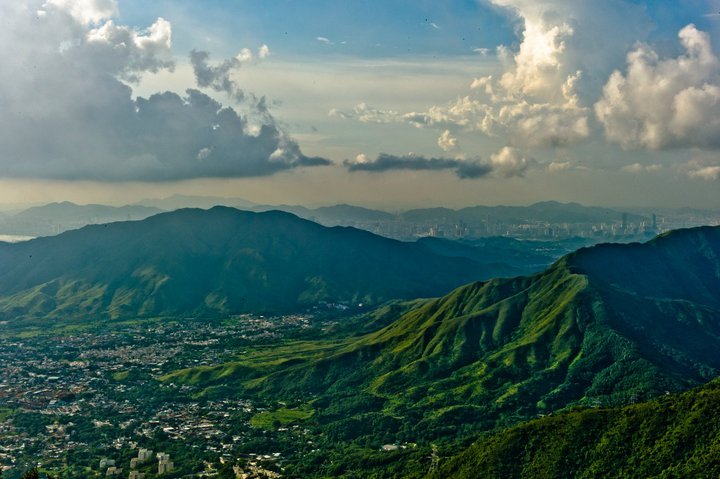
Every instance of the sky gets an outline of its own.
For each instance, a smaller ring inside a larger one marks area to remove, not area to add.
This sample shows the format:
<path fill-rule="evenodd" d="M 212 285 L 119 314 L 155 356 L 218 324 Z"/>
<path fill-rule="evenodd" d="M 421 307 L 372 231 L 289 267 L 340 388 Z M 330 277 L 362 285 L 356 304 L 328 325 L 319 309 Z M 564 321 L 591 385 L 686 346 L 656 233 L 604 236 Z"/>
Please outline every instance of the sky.
<path fill-rule="evenodd" d="M 437 205 L 456 207 L 479 204 L 527 204 L 543 200 L 574 201 L 590 205 L 720 208 L 720 0 L 445 0 L 334 0 L 278 1 L 243 0 L 22 0 L 0 3 L 0 44 L 5 54 L 0 66 L 0 203 L 19 204 L 67 200 L 83 203 L 121 204 L 176 194 L 241 197 L 258 203 L 319 205 L 349 203 L 392 210 Z"/>

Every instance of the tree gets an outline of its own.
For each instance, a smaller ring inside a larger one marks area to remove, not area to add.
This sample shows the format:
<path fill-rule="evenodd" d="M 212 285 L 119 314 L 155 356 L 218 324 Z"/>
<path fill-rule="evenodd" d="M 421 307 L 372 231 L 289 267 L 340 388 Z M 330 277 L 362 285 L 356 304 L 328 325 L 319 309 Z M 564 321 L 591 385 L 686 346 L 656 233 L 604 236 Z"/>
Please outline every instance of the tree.
<path fill-rule="evenodd" d="M 21 477 L 21 479 L 39 479 L 39 473 L 37 467 L 34 467 L 34 468 L 24 473 Z"/>

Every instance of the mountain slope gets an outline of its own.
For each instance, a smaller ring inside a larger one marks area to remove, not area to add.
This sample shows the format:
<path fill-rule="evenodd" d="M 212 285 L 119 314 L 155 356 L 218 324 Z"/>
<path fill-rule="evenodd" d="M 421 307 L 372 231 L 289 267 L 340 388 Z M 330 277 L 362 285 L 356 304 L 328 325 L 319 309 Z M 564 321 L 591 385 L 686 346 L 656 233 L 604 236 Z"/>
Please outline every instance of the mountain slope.
<path fill-rule="evenodd" d="M 703 477 L 714 478 L 720 475 L 720 384 L 716 381 L 706 386 L 677 396 L 666 396 L 661 399 L 622 408 L 582 410 L 535 420 L 482 439 L 462 453 L 442 464 L 428 478 L 487 478 L 528 479 L 540 477 L 547 478 L 616 478 Z"/>
<path fill-rule="evenodd" d="M 482 275 L 477 264 L 463 259 L 447 258 L 428 252 L 418 245 L 391 240 L 351 228 L 327 228 L 282 212 L 252 213 L 224 207 L 208 210 L 181 210 L 157 215 L 142 221 L 90 226 L 56 236 L 13 245 L 0 245 L 0 316 L 7 318 L 20 316 L 85 317 L 99 315 L 124 316 L 181 315 L 262 311 L 283 312 L 309 306 L 321 301 L 339 301 L 373 303 L 390 299 L 436 295 Z"/>
<path fill-rule="evenodd" d="M 410 419 L 414 434 L 435 435 L 457 434 L 458 424 L 470 430 L 493 427 L 577 404 L 620 404 L 673 391 L 679 391 L 707 381 L 720 374 L 720 307 L 716 293 L 720 288 L 720 228 L 700 228 L 667 234 L 643 245 L 601 245 L 568 255 L 540 274 L 531 277 L 493 280 L 464 286 L 439 299 L 426 301 L 383 329 L 364 336 L 328 344 L 298 345 L 261 350 L 236 363 L 179 372 L 165 379 L 205 387 L 236 387 L 245 391 L 301 399 L 323 397 L 329 412 L 357 407 L 358 396 L 365 394 L 365 405 L 356 411 Z"/>

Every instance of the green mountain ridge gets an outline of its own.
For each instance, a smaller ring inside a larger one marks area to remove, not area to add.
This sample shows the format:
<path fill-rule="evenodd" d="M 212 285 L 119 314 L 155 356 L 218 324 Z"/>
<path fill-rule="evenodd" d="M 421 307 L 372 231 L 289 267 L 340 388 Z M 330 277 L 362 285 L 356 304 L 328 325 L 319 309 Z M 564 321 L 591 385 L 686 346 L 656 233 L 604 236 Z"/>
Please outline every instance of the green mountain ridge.
<path fill-rule="evenodd" d="M 599 245 L 566 256 L 543 272 L 533 276 L 479 282 L 464 286 L 441 298 L 422 302 L 383 329 L 360 337 L 331 342 L 299 343 L 259 350 L 230 364 L 179 371 L 163 380 L 192 385 L 210 394 L 229 389 L 302 401 L 312 400 L 324 406 L 315 419 L 351 429 L 352 417 L 374 417 L 395 433 L 398 440 L 412 441 L 414 433 L 427 437 L 457 436 L 509 424 L 574 405 L 615 405 L 683 390 L 708 381 L 720 374 L 720 306 L 714 293 L 720 290 L 720 227 L 674 231 L 642 245 Z M 363 435 L 362 427 L 356 427 L 353 434 Z"/>
<path fill-rule="evenodd" d="M 327 228 L 282 212 L 252 213 L 225 207 L 216 207 L 209 210 L 180 210 L 156 215 L 141 221 L 89 226 L 53 237 L 40 238 L 20 244 L 0 244 L 0 317 L 10 319 L 26 317 L 83 319 L 101 316 L 124 317 L 296 311 L 324 301 L 373 304 L 391 299 L 433 296 L 490 273 L 482 265 L 462 258 L 447 258 L 428 251 L 419 245 L 387 239 L 353 228 Z"/>
<path fill-rule="evenodd" d="M 541 477 L 549 479 L 579 478 L 717 478 L 720 474 L 720 382 L 714 381 L 707 385 L 676 396 L 667 396 L 640 404 L 608 409 L 586 409 L 534 420 L 481 439 L 462 453 L 440 464 L 439 468 L 429 474 L 427 479 L 455 478 L 460 479 L 481 478 L 494 479 L 531 479 Z"/>

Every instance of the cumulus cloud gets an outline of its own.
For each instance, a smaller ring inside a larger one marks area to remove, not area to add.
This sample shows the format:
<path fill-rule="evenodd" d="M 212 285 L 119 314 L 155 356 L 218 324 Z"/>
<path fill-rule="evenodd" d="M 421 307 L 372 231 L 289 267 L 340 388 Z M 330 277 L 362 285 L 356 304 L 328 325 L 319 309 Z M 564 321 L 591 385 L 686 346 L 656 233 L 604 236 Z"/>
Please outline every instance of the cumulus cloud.
<path fill-rule="evenodd" d="M 680 30 L 678 36 L 685 53 L 675 58 L 661 59 L 659 54 L 648 45 L 640 44 L 627 55 L 627 72 L 615 71 L 605 85 L 602 99 L 595 104 L 596 115 L 605 128 L 605 134 L 608 139 L 630 149 L 642 148 L 654 150 L 687 147 L 720 148 L 720 63 L 712 50 L 709 35 L 691 24 Z"/>
<path fill-rule="evenodd" d="M 103 68 L 106 73 L 113 73 L 130 82 L 137 82 L 140 74 L 150 72 L 155 73 L 163 69 L 172 69 L 174 65 L 171 55 L 172 33 L 171 23 L 162 18 L 158 18 L 147 30 L 144 35 L 127 26 L 116 26 L 112 20 L 106 21 L 103 25 L 88 32 L 81 48 L 86 51 L 79 54 L 91 56 L 94 64 L 97 68 Z M 115 71 L 119 66 L 121 71 Z"/>
<path fill-rule="evenodd" d="M 0 30 L 0 45 L 13 45 L 13 53 L 0 62 L 0 172 L 3 176 L 76 180 L 127 181 L 160 181 L 207 177 L 231 177 L 266 175 L 296 167 L 329 164 L 326 159 L 305 157 L 296 143 L 278 126 L 261 101 L 244 105 L 263 119 L 261 125 L 250 125 L 246 116 L 217 102 L 201 91 L 192 89 L 180 94 L 165 91 L 145 98 L 133 96 L 132 85 L 146 73 L 172 69 L 172 25 L 160 17 L 144 31 L 116 24 L 112 17 L 118 12 L 116 2 L 107 0 L 49 0 L 41 7 L 45 13 L 39 15 L 34 1 L 0 2 L 0 17 L 7 20 L 6 27 Z"/>
<path fill-rule="evenodd" d="M 355 163 L 364 164 L 369 162 L 370 161 L 368 157 L 363 153 L 359 154 L 358 154 L 355 159 Z"/>
<path fill-rule="evenodd" d="M 468 80 L 470 90 L 444 103 L 440 103 L 418 111 L 399 112 L 376 105 L 372 106 L 362 103 L 351 109 L 333 110 L 336 117 L 368 123 L 406 123 L 412 126 L 450 132 L 455 137 L 475 133 L 504 140 L 507 144 L 521 148 L 566 146 L 583 141 L 592 135 L 592 105 L 596 102 L 609 75 L 622 61 L 630 45 L 652 29 L 644 5 L 625 0 L 608 0 L 601 2 L 582 0 L 488 0 L 517 21 L 518 45 L 497 47 L 498 72 Z M 477 53 L 488 55 L 490 50 L 478 47 Z M 602 48 L 598 48 L 598 41 L 602 41 Z"/>
<path fill-rule="evenodd" d="M 56 9 L 69 14 L 77 21 L 84 25 L 92 24 L 96 24 L 102 21 L 113 17 L 117 15 L 118 11 L 116 0 L 49 0 L 41 7 L 44 9 Z M 47 10 L 40 10 L 44 15 Z"/>
<path fill-rule="evenodd" d="M 568 6 L 562 2 L 530 2 L 519 0 L 493 0 L 494 3 L 512 10 L 522 21 L 521 43 L 515 52 L 502 45 L 498 50 L 498 54 L 504 65 L 504 71 L 499 75 L 490 75 L 474 79 L 470 85 L 474 93 L 456 100 L 445 107 L 435 107 L 422 114 L 426 124 L 454 125 L 456 128 L 481 132 L 489 136 L 505 136 L 515 145 L 535 146 L 562 145 L 576 142 L 589 136 L 588 109 L 581 104 L 577 91 L 577 85 L 582 77 L 582 71 L 567 61 L 566 46 L 576 32 L 568 17 Z"/>
<path fill-rule="evenodd" d="M 458 142 L 457 138 L 453 136 L 449 130 L 445 130 L 440 136 L 437 141 L 438 146 L 445 151 L 450 151 L 456 149 L 458 146 Z"/>
<path fill-rule="evenodd" d="M 400 113 L 396 111 L 370 107 L 362 102 L 349 111 L 332 111 L 336 117 L 370 123 L 405 122 L 417 127 L 432 128 L 453 133 L 464 132 L 478 132 L 487 136 L 504 138 L 514 146 L 535 147 L 568 145 L 582 140 L 590 136 L 589 116 L 591 111 L 580 98 L 579 85 L 584 76 L 585 65 L 582 61 L 594 55 L 581 55 L 569 45 L 579 37 L 580 43 L 587 42 L 588 35 L 598 33 L 598 28 L 592 25 L 595 20 L 608 17 L 603 5 L 590 2 L 573 2 L 561 0 L 542 2 L 519 0 L 492 0 L 496 5 L 506 8 L 521 21 L 520 44 L 515 50 L 502 45 L 497 52 L 503 68 L 500 74 L 476 78 L 470 82 L 470 93 L 442 105 L 432 106 L 423 111 Z M 485 49 L 478 49 L 483 56 L 490 52 Z M 608 62 L 598 58 L 598 62 L 604 64 Z"/>
<path fill-rule="evenodd" d="M 510 147 L 504 147 L 498 152 L 491 155 L 490 162 L 493 171 L 502 176 L 507 178 L 517 176 L 522 176 L 528 168 L 530 162 L 517 149 Z"/>
<path fill-rule="evenodd" d="M 430 158 L 420 155 L 410 154 L 403 156 L 399 156 L 382 153 L 374 160 L 369 160 L 365 154 L 358 155 L 354 161 L 345 160 L 344 165 L 350 172 L 363 171 L 376 173 L 380 172 L 404 170 L 421 171 L 454 171 L 457 176 L 462 179 L 476 179 L 493 175 L 506 178 L 522 176 L 532 162 L 524 157 L 520 152 L 513 148 L 505 147 L 497 153 L 492 155 L 488 162 L 478 158 L 471 159 L 455 158 Z"/>
<path fill-rule="evenodd" d="M 270 48 L 266 44 L 262 44 L 258 51 L 258 58 L 262 60 L 270 56 L 271 54 Z"/>

